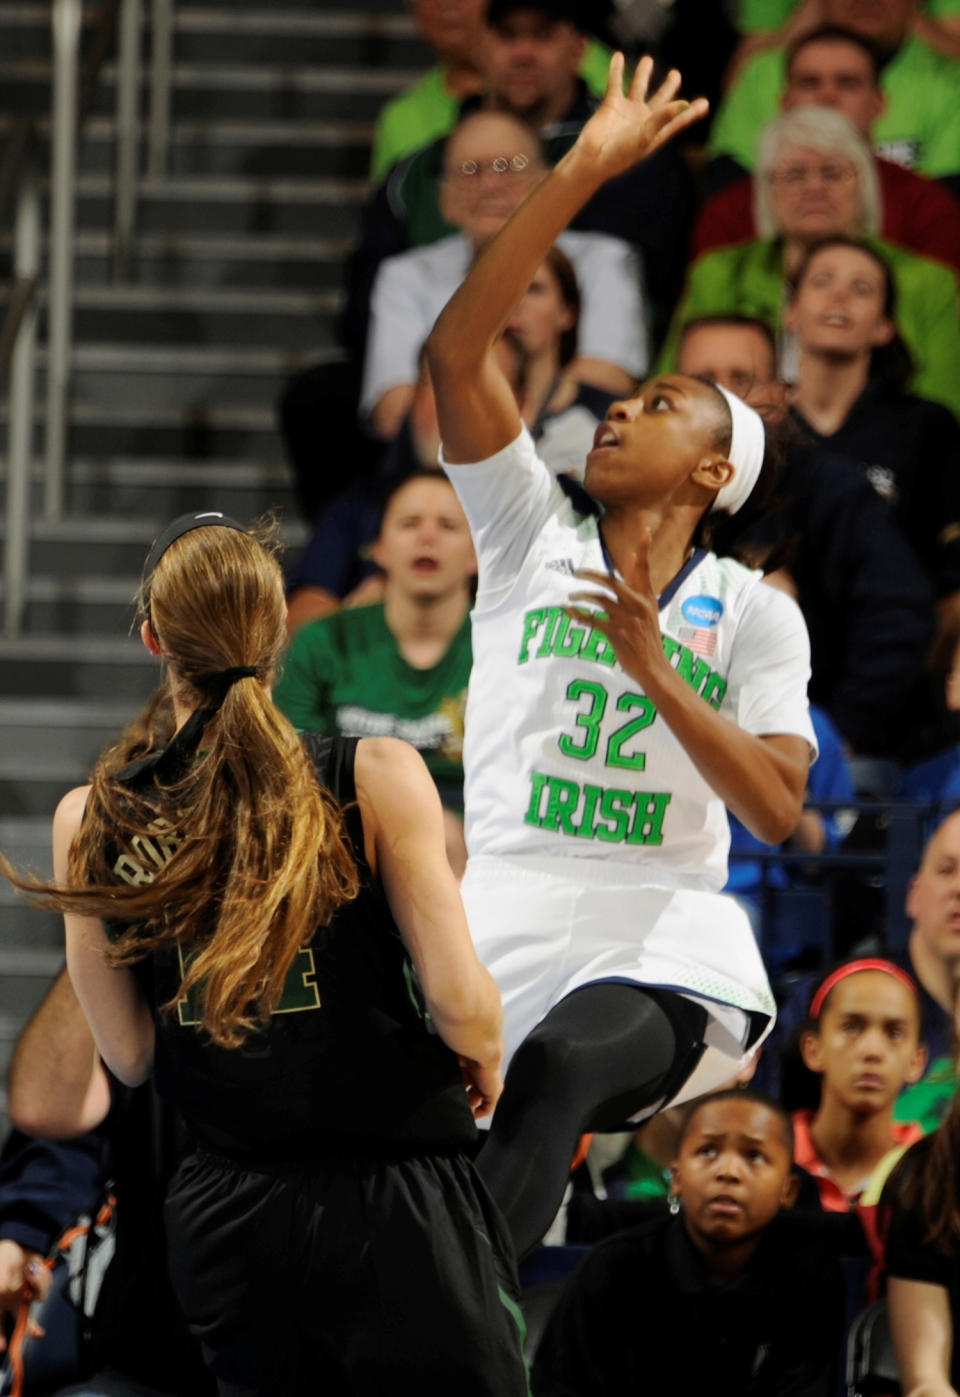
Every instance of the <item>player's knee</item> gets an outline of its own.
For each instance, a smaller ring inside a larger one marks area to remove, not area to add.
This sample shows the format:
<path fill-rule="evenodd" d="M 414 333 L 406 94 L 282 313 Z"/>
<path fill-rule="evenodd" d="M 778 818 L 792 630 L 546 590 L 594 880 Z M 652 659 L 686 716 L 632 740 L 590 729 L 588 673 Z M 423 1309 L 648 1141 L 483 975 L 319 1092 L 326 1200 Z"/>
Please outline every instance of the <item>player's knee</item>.
<path fill-rule="evenodd" d="M 580 1055 L 567 1037 L 542 1024 L 531 1032 L 518 1049 L 511 1063 L 509 1076 L 511 1091 L 522 1091 L 539 1100 L 555 1097 L 568 1100 L 576 1084 Z"/>

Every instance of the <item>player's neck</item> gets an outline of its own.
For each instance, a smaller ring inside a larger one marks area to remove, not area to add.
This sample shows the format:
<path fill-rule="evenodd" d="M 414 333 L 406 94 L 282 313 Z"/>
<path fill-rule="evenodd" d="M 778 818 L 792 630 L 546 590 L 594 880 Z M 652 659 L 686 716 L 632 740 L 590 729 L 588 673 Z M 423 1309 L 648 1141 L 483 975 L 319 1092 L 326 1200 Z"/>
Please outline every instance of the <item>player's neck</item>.
<path fill-rule="evenodd" d="M 384 601 L 386 624 L 396 640 L 400 652 L 408 662 L 418 668 L 429 668 L 439 662 L 462 625 L 470 604 L 469 592 L 466 585 L 437 596 L 412 596 L 388 584 Z"/>
<path fill-rule="evenodd" d="M 869 356 L 847 357 L 829 356 L 801 351 L 797 382 L 793 397 L 794 406 L 814 429 L 823 436 L 830 436 L 840 429 L 866 385 L 869 374 Z"/>
<path fill-rule="evenodd" d="M 603 544 L 618 573 L 625 577 L 630 575 L 639 542 L 646 528 L 651 532 L 651 543 L 649 555 L 650 578 L 654 593 L 659 596 L 676 576 L 692 554 L 692 536 L 702 510 L 675 506 L 665 511 L 641 508 L 610 507 L 604 515 L 601 530 Z"/>

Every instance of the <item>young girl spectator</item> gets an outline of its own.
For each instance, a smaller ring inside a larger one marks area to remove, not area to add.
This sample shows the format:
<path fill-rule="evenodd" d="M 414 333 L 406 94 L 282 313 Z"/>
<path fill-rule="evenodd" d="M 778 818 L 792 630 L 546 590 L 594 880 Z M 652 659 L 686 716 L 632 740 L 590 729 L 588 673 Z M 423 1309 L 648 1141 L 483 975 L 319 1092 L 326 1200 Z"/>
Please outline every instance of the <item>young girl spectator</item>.
<path fill-rule="evenodd" d="M 909 974 L 884 959 L 859 959 L 841 965 L 823 980 L 812 999 L 807 1030 L 801 1035 L 800 1048 L 806 1068 L 820 1077 L 820 1101 L 816 1110 L 797 1110 L 793 1116 L 796 1162 L 816 1178 L 823 1208 L 829 1211 L 846 1211 L 862 1200 L 876 1202 L 880 1186 L 901 1153 L 922 1135 L 917 1124 L 893 1122 L 893 1106 L 902 1087 L 921 1077 L 926 1054 L 920 1042 L 920 1006 L 918 989 Z"/>
<path fill-rule="evenodd" d="M 784 1108 L 749 1088 L 723 1091 L 696 1103 L 685 1119 L 673 1168 L 670 1210 L 595 1245 L 561 1295 L 536 1355 L 532 1384 L 537 1397 L 617 1397 L 625 1393 L 721 1394 L 725 1397 L 826 1397 L 833 1392 L 844 1317 L 843 1283 L 822 1236 L 785 1212 L 795 1200 L 799 1181 L 792 1169 L 792 1130 Z"/>

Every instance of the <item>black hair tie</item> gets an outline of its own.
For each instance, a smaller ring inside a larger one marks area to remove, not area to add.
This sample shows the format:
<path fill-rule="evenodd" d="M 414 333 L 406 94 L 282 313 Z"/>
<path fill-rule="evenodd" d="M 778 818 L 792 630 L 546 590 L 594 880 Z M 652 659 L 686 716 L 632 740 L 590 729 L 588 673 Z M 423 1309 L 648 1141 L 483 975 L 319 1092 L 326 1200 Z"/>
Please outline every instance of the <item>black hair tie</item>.
<path fill-rule="evenodd" d="M 215 706 L 219 707 L 223 702 L 229 689 L 238 681 L 249 677 L 256 678 L 258 671 L 256 666 L 236 666 L 198 676 L 191 682 L 212 698 Z"/>

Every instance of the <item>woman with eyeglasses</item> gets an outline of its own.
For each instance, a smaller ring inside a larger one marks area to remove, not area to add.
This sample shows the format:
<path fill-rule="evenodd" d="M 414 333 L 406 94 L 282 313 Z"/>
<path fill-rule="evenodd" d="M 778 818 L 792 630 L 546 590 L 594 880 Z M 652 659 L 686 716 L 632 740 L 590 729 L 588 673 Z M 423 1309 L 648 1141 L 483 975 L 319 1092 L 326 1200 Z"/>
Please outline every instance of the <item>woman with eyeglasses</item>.
<path fill-rule="evenodd" d="M 885 258 L 898 288 L 896 325 L 914 360 L 910 389 L 960 413 L 960 320 L 957 309 L 958 282 L 955 270 L 879 237 L 881 211 L 876 166 L 867 144 L 844 114 L 831 109 L 805 107 L 786 112 L 761 136 L 755 180 L 755 220 L 758 238 L 702 254 L 689 268 L 686 287 L 656 366 L 664 372 L 673 368 L 683 327 L 691 320 L 707 315 L 738 312 L 756 316 L 778 329 L 781 336 L 781 376 L 793 382 L 796 367 L 795 350 L 784 319 L 789 287 L 809 247 L 824 238 L 837 236 L 864 240 Z"/>

